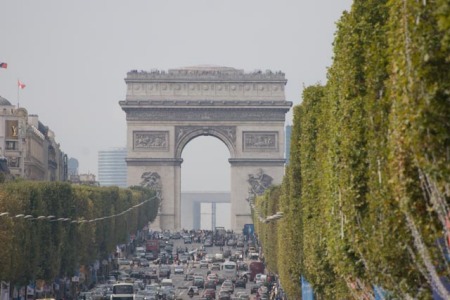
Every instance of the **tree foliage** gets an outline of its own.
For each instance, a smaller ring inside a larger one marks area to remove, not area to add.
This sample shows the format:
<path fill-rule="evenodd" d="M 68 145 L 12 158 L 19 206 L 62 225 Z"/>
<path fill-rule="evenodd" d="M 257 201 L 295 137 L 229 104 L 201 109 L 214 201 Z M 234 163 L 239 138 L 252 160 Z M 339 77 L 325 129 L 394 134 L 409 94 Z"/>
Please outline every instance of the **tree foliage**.
<path fill-rule="evenodd" d="M 120 189 L 116 187 L 105 187 L 73 186 L 67 183 L 53 182 L 32 182 L 21 181 L 5 183 L 0 186 L 0 212 L 9 212 L 9 217 L 0 217 L 0 266 L 0 279 L 23 284 L 35 279 L 50 280 L 64 276 L 73 276 L 79 266 L 92 264 L 95 260 L 106 258 L 116 250 L 116 245 L 126 243 L 129 235 L 136 232 L 155 219 L 158 210 L 159 202 L 153 191 L 139 187 L 134 187 L 127 189 Z M 114 215 L 118 216 L 95 221 L 89 221 L 95 219 Z M 137 209 L 127 210 L 143 202 Z M 16 217 L 21 214 L 30 218 Z M 59 218 L 70 218 L 64 222 Z M 87 221 L 79 223 L 82 219 Z"/>
<path fill-rule="evenodd" d="M 268 208 L 277 207 L 286 214 L 273 231 L 273 224 L 259 224 L 256 231 L 264 236 L 264 251 L 277 256 L 277 265 L 269 267 L 278 270 L 283 287 L 294 298 L 300 298 L 299 279 L 300 273 L 311 283 L 318 299 L 356 299 L 373 296 L 373 285 L 381 286 L 397 298 L 430 298 L 433 289 L 445 298 L 450 297 L 442 283 L 442 278 L 449 278 L 450 271 L 448 261 L 449 246 L 446 239 L 449 235 L 450 173 L 450 6 L 447 1 L 379 0 L 358 1 L 353 2 L 351 11 L 345 12 L 338 23 L 335 37 L 333 62 L 327 73 L 328 83 L 304 88 L 302 104 L 294 108 L 294 121 L 291 139 L 291 157 L 278 196 L 270 191 L 255 202 L 269 215 L 276 212 Z M 268 241 L 276 241 L 278 247 L 268 246 Z M 269 200 L 280 204 L 267 204 Z"/>

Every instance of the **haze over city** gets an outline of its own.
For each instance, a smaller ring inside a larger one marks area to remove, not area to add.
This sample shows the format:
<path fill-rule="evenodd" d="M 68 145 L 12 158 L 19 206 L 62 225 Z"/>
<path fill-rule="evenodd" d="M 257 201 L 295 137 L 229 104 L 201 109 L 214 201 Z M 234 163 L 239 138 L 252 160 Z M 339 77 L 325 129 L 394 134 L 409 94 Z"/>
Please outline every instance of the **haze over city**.
<path fill-rule="evenodd" d="M 171 69 L 181 67 L 207 64 L 232 67 L 250 72 L 258 69 L 284 72 L 288 81 L 285 91 L 287 100 L 299 105 L 303 86 L 326 81 L 326 70 L 331 62 L 335 24 L 344 10 L 349 9 L 352 1 L 321 0 L 317 1 L 153 1 L 82 1 L 64 2 L 53 0 L 29 1 L 9 1 L 2 3 L 1 8 L 5 12 L 0 20 L 0 32 L 2 39 L 0 62 L 8 62 L 8 68 L 0 70 L 0 95 L 16 105 L 18 101 L 17 79 L 26 84 L 26 88 L 20 91 L 20 106 L 25 107 L 30 114 L 37 114 L 42 122 L 53 130 L 64 152 L 80 161 L 80 172 L 97 174 L 97 152 L 112 147 L 124 147 L 126 143 L 126 125 L 125 114 L 117 103 L 125 98 L 126 88 L 124 79 L 130 70 Z M 229 152 L 223 143 L 212 137 L 199 137 L 188 144 L 183 152 L 182 179 L 182 191 L 226 191 L 230 189 Z M 287 114 L 287 124 L 291 124 L 292 112 Z"/>

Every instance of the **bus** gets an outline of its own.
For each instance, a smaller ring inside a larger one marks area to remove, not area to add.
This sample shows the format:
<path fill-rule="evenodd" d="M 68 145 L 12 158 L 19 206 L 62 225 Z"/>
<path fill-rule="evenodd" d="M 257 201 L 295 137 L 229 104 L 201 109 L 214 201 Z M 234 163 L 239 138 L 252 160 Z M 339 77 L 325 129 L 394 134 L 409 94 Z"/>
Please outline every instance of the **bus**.
<path fill-rule="evenodd" d="M 225 279 L 230 279 L 234 281 L 236 279 L 237 275 L 237 266 L 236 262 L 231 261 L 227 261 L 223 263 L 222 262 L 221 269 L 222 273 Z"/>
<path fill-rule="evenodd" d="M 112 293 L 110 297 L 110 300 L 134 300 L 135 298 L 134 289 L 134 285 L 131 283 L 117 283 L 112 286 Z"/>

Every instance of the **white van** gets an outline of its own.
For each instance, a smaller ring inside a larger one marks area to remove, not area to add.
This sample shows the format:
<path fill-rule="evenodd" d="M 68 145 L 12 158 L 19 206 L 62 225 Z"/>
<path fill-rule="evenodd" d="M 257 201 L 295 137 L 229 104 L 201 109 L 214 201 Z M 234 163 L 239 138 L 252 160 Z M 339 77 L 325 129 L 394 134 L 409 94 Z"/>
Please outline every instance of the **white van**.
<path fill-rule="evenodd" d="M 166 287 L 164 286 L 172 287 L 174 286 L 173 283 L 172 279 L 164 278 L 163 280 L 162 278 L 161 284 L 160 282 L 161 287 Z"/>
<path fill-rule="evenodd" d="M 267 275 L 263 274 L 259 273 L 261 274 L 256 274 L 255 279 L 255 283 L 257 284 L 261 284 L 265 282 L 266 282 L 267 278 Z"/>

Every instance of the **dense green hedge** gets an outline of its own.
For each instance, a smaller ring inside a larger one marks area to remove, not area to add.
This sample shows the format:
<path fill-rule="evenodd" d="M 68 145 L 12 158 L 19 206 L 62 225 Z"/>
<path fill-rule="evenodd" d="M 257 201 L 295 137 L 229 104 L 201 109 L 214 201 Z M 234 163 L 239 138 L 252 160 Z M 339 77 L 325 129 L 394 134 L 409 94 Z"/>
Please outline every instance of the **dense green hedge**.
<path fill-rule="evenodd" d="M 351 12 L 345 12 L 338 24 L 335 38 L 333 63 L 328 72 L 328 81 L 325 86 L 317 85 L 304 88 L 302 104 L 294 108 L 294 125 L 292 133 L 290 165 L 277 194 L 272 191 L 256 200 L 257 206 L 268 215 L 276 212 L 275 208 L 285 212 L 285 217 L 276 224 L 260 224 L 255 228 L 258 235 L 264 237 L 263 247 L 267 257 L 277 256 L 277 260 L 269 260 L 269 267 L 278 271 L 284 287 L 293 298 L 300 298 L 299 273 L 311 282 L 318 299 L 356 299 L 372 295 L 373 285 L 381 286 L 398 298 L 431 298 L 432 282 L 445 298 L 450 296 L 439 284 L 439 277 L 450 277 L 450 269 L 444 255 L 450 248 L 444 241 L 449 232 L 445 225 L 449 213 L 450 195 L 450 7 L 449 1 L 379 0 L 354 1 Z M 268 241 L 276 241 L 277 247 L 269 246 Z"/>
<path fill-rule="evenodd" d="M 0 212 L 9 212 L 9 217 L 0 217 L 0 280 L 23 283 L 38 279 L 51 280 L 60 276 L 72 276 L 79 266 L 92 264 L 96 259 L 107 258 L 115 249 L 116 245 L 126 243 L 130 234 L 134 233 L 155 219 L 158 209 L 159 203 L 153 191 L 138 187 L 133 187 L 129 189 L 122 189 L 115 187 L 74 186 L 67 183 L 43 182 L 29 182 L 21 181 L 2 184 L 0 188 Z M 118 214 L 146 200 L 150 200 L 142 205 L 119 216 L 93 222 L 77 223 L 70 222 L 77 220 L 89 220 Z M 54 216 L 53 220 L 70 217 L 71 221 L 61 221 L 37 220 L 37 216 Z M 15 218 L 18 214 L 30 215 L 35 218 L 25 219 L 21 217 Z"/>

